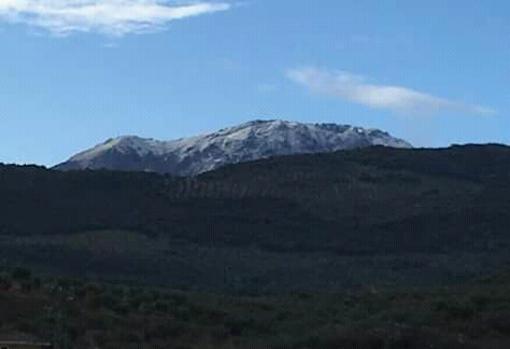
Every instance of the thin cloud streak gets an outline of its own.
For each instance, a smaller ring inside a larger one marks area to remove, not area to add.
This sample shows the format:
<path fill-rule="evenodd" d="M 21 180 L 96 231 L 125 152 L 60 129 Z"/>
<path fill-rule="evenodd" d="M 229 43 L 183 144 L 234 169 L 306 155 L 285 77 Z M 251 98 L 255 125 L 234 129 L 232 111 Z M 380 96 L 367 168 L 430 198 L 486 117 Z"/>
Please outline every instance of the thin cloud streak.
<path fill-rule="evenodd" d="M 288 71 L 286 76 L 293 81 L 308 88 L 312 92 L 335 97 L 376 109 L 388 110 L 400 114 L 435 114 L 443 112 L 458 112 L 479 115 L 492 115 L 497 112 L 492 109 L 476 105 L 472 105 L 443 98 L 420 92 L 412 89 L 399 86 L 369 84 L 365 78 L 343 71 L 331 71 L 314 68 L 302 68 Z"/>
<path fill-rule="evenodd" d="M 76 32 L 96 32 L 112 36 L 121 36 L 132 33 L 142 33 L 163 30 L 171 21 L 212 13 L 229 10 L 231 5 L 225 2 L 193 2 L 183 3 L 182 1 L 177 4 L 160 0 L 26 0 L 0 0 L 0 19 L 13 23 L 23 23 L 44 29 L 56 35 L 63 36 Z"/>

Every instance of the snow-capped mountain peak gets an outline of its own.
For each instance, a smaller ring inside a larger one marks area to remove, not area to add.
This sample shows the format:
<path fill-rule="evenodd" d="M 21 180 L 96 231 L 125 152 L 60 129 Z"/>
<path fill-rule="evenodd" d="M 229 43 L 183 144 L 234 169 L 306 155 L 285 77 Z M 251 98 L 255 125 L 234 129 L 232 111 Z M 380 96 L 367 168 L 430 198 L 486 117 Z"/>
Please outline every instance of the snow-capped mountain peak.
<path fill-rule="evenodd" d="M 347 125 L 302 123 L 280 120 L 254 120 L 233 127 L 225 128 L 209 134 L 167 141 L 161 141 L 133 136 L 124 136 L 111 139 L 76 155 L 55 168 L 63 170 L 80 169 L 98 169 L 103 168 L 116 170 L 149 171 L 179 175 L 195 175 L 227 164 L 255 160 L 272 156 L 309 153 L 327 152 L 379 145 L 393 147 L 410 148 L 410 144 L 387 133 L 376 129 L 367 129 Z"/>

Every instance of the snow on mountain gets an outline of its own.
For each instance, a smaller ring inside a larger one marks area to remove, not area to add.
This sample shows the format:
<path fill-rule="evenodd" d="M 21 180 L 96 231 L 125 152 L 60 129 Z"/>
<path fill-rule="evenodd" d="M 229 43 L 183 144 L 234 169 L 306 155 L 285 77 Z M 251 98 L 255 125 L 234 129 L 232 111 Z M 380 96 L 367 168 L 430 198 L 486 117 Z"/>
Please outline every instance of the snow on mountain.
<path fill-rule="evenodd" d="M 309 124 L 277 120 L 256 120 L 232 127 L 223 129 L 210 134 L 168 141 L 161 141 L 133 136 L 126 136 L 110 139 L 105 142 L 72 157 L 67 161 L 54 167 L 60 170 L 87 169 L 105 169 L 135 171 L 149 171 L 179 175 L 194 175 L 214 169 L 226 164 L 243 162 L 281 155 L 325 152 L 366 147 L 374 145 L 402 148 L 410 148 L 410 144 L 387 133 L 376 129 L 367 129 L 345 125 L 329 124 Z"/>

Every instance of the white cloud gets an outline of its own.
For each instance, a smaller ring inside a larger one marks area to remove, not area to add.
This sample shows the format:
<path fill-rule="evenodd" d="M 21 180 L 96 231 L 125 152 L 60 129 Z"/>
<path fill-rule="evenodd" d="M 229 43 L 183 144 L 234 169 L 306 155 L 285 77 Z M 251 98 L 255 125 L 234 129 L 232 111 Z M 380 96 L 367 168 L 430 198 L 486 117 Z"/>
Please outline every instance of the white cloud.
<path fill-rule="evenodd" d="M 17 23 L 24 23 L 47 30 L 54 34 L 65 35 L 75 32 L 97 32 L 108 35 L 119 36 L 131 33 L 149 32 L 163 29 L 171 21 L 227 10 L 231 8 L 231 4 L 224 2 L 185 2 L 181 1 L 177 3 L 166 0 L 0 0 L 0 19 Z"/>
<path fill-rule="evenodd" d="M 430 114 L 442 112 L 458 112 L 481 115 L 490 115 L 496 112 L 491 109 L 476 105 L 471 105 L 435 96 L 404 87 L 387 85 L 378 85 L 367 82 L 365 78 L 343 71 L 331 71 L 314 68 L 302 68 L 288 71 L 287 75 L 291 80 L 304 86 L 316 93 L 336 97 L 373 108 L 388 110 L 402 114 Z"/>

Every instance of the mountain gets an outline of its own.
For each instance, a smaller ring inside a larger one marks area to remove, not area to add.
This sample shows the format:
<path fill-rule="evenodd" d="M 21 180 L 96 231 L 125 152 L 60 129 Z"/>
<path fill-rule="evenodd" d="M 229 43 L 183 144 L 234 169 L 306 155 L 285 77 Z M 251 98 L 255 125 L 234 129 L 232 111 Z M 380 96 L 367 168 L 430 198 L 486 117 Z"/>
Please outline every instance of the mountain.
<path fill-rule="evenodd" d="M 229 164 L 249 161 L 281 155 L 330 152 L 346 149 L 361 148 L 376 145 L 400 148 L 410 148 L 411 144 L 393 137 L 387 133 L 376 129 L 366 129 L 346 125 L 326 124 L 309 124 L 276 120 L 256 120 L 209 134 L 169 141 L 161 141 L 133 136 L 125 136 L 109 140 L 72 157 L 67 161 L 54 167 L 59 170 L 94 169 L 105 169 L 131 171 L 145 171 L 171 174 L 180 176 L 195 175 Z"/>
<path fill-rule="evenodd" d="M 363 285 L 405 285 L 442 284 L 497 271 L 510 263 L 510 147 L 498 145 L 468 145 L 439 149 L 401 149 L 380 146 L 327 153 L 291 155 L 229 165 L 192 177 L 177 177 L 154 173 L 103 171 L 58 171 L 26 166 L 0 166 L 0 261 L 80 275 L 177 285 L 201 289 L 254 290 L 338 289 Z"/>

